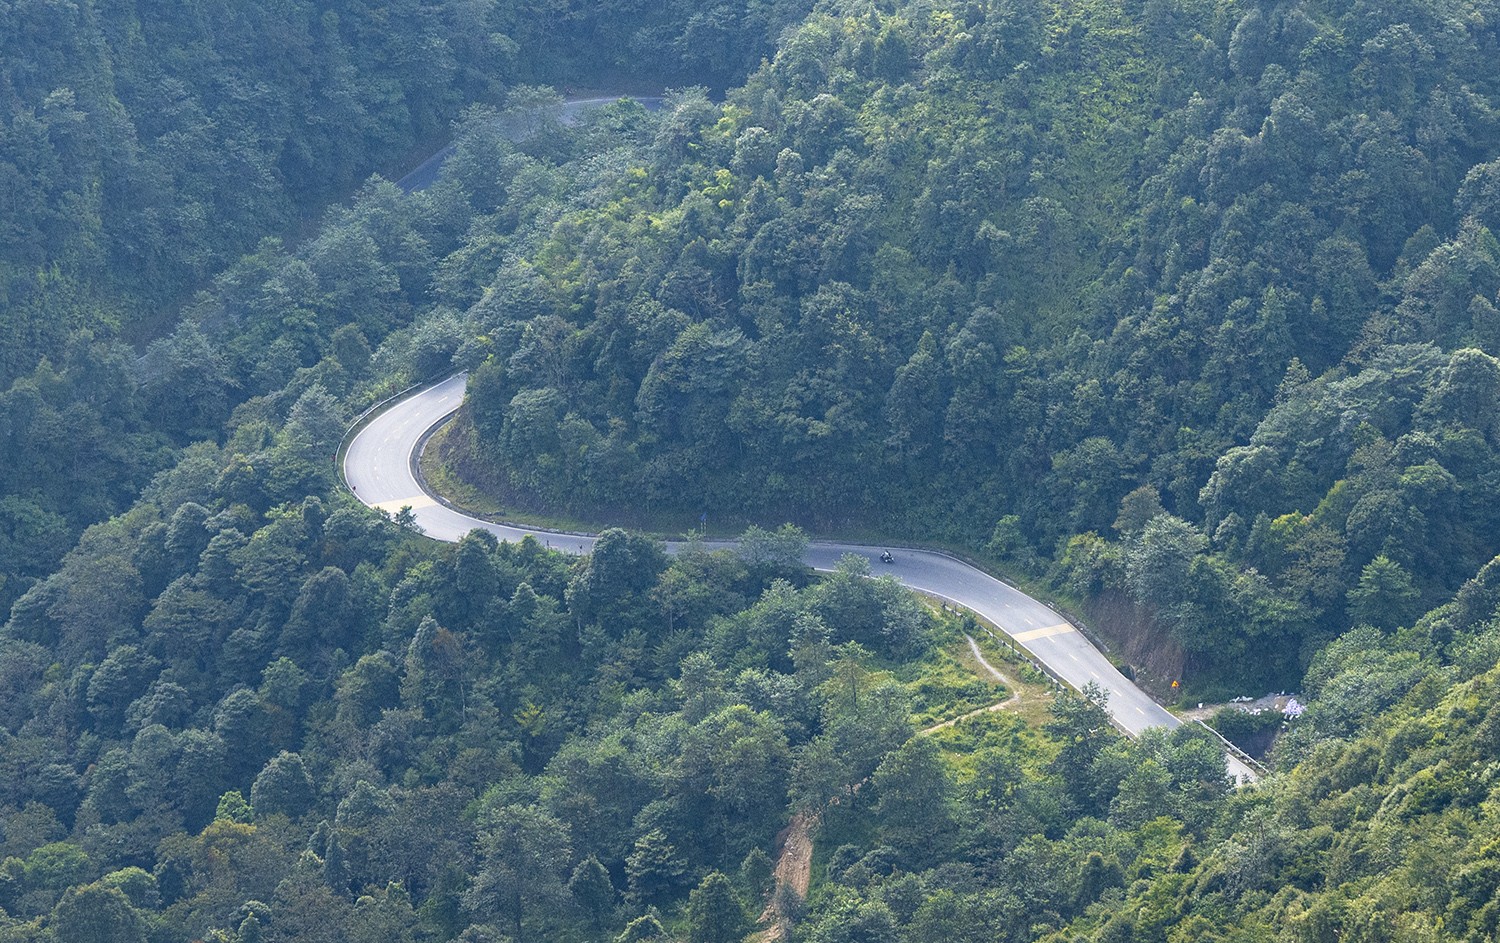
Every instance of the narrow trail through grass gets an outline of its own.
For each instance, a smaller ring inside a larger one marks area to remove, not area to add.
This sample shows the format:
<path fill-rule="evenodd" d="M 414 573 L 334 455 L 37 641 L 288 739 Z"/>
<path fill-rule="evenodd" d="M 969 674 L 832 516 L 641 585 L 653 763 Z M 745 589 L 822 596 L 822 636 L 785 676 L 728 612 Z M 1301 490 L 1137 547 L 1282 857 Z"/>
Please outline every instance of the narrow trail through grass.
<path fill-rule="evenodd" d="M 809 892 L 814 850 L 813 836 L 819 824 L 820 816 L 805 811 L 796 813 L 778 836 L 773 874 L 774 889 L 758 920 L 765 928 L 751 938 L 758 943 L 775 943 L 788 939 L 791 931 L 791 922 L 785 906 L 789 894 L 803 901 Z M 1018 705 L 1023 700 L 1017 683 L 993 665 L 982 652 L 975 638 L 965 633 L 964 638 L 975 662 L 989 680 L 1005 685 L 1009 693 L 1006 698 L 918 731 L 918 736 L 925 736 L 953 726 L 966 719 Z"/>
<path fill-rule="evenodd" d="M 1010 692 L 1009 696 L 1004 700 L 972 710 L 960 716 L 928 727 L 920 731 L 919 735 L 928 735 L 953 726 L 962 721 L 982 714 L 1002 710 L 1019 703 L 1022 698 L 1015 683 L 990 663 L 982 653 L 976 641 L 971 635 L 964 635 L 973 656 L 980 666 L 996 681 L 1005 685 Z"/>

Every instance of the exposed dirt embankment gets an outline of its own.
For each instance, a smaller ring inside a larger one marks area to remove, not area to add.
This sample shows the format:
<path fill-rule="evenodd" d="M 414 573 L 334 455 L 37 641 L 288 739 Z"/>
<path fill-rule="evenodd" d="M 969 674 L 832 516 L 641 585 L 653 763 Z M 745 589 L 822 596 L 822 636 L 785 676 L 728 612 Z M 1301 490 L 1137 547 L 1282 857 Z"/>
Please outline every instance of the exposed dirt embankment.
<path fill-rule="evenodd" d="M 777 852 L 773 875 L 775 889 L 758 921 L 768 927 L 754 937 L 759 943 L 776 943 L 789 938 L 793 915 L 783 911 L 789 895 L 795 895 L 796 901 L 805 900 L 810 887 L 813 850 L 812 834 L 817 825 L 817 817 L 806 812 L 798 812 L 777 837 Z"/>
<path fill-rule="evenodd" d="M 423 471 L 430 476 L 438 469 L 444 471 L 443 484 L 469 489 L 468 493 L 458 496 L 474 502 L 481 495 L 499 505 L 503 499 L 499 497 L 505 490 L 503 483 L 484 462 L 480 461 L 474 453 L 474 430 L 466 405 L 454 416 L 453 420 L 435 433 L 428 442 L 422 458 Z"/>
<path fill-rule="evenodd" d="M 1171 681 L 1182 677 L 1186 661 L 1185 653 L 1166 631 L 1155 624 L 1148 612 L 1119 591 L 1108 591 L 1089 601 L 1085 608 L 1085 615 L 1093 629 L 1114 648 L 1114 655 L 1132 668 L 1136 684 L 1160 700 L 1173 701 L 1170 687 Z"/>

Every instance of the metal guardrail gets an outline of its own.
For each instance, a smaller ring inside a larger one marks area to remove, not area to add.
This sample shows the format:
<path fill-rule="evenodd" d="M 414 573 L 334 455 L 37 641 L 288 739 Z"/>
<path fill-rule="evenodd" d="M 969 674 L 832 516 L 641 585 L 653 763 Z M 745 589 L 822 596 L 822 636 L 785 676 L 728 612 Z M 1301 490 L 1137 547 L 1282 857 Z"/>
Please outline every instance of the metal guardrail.
<path fill-rule="evenodd" d="M 1012 589 L 1034 599 L 1038 597 L 1023 587 L 1001 575 L 993 572 L 991 568 L 978 559 L 945 547 L 916 546 L 907 548 L 942 556 L 976 569 Z M 1067 608 L 1056 605 L 1052 600 L 1041 603 L 1056 613 L 1073 627 L 1102 653 L 1108 654 L 1112 649 L 1082 618 Z"/>
<path fill-rule="evenodd" d="M 1037 659 L 1027 650 L 1005 634 L 996 632 L 990 625 L 975 618 L 976 625 L 993 641 L 1010 652 L 1021 662 L 1031 667 L 1050 681 L 1054 691 L 1070 690 L 1083 697 L 1083 692 Z M 1268 769 L 1204 721 L 1195 719 L 1195 723 L 1207 731 L 1221 743 L 1224 749 L 1262 777 L 1269 775 Z M 1128 737 L 1133 736 L 1110 714 L 1111 724 Z M 943 609 L 950 610 L 949 606 L 944 602 Z"/>
<path fill-rule="evenodd" d="M 1071 689 L 1081 694 L 1074 686 L 1037 659 L 1026 649 L 1003 632 L 997 632 L 987 621 L 983 621 L 969 609 L 942 600 L 941 604 L 944 611 L 968 613 L 978 628 L 993 641 L 1007 650 L 1020 662 L 1030 666 L 1040 675 L 1049 680 L 1055 690 Z M 920 593 L 922 590 L 912 590 Z"/>
<path fill-rule="evenodd" d="M 1035 669 L 1038 673 L 1050 679 L 1055 690 L 1070 689 L 1083 696 L 1081 691 L 1055 673 L 1050 668 L 1033 657 L 1030 653 L 1007 636 L 996 632 L 988 624 L 976 623 L 996 643 L 1007 649 L 1021 661 Z M 1195 719 L 1194 723 L 1201 727 L 1219 741 L 1226 752 L 1232 755 L 1262 778 L 1271 774 L 1266 767 L 1201 719 Z M 1111 716 L 1111 723 L 1121 732 L 1130 737 L 1129 732 Z"/>
<path fill-rule="evenodd" d="M 1050 678 L 1056 690 L 1069 689 L 1082 696 L 1082 691 L 1035 658 L 1031 653 L 1002 633 L 996 633 L 988 624 L 978 623 L 986 634 L 1044 676 Z M 1200 718 L 1193 721 L 1215 737 L 1227 752 L 1242 762 L 1250 769 L 1262 777 L 1270 775 L 1270 770 Z M 1047 603 L 1048 607 L 1062 616 L 1102 652 L 1108 652 L 1109 648 L 1086 629 L 1085 623 L 1071 612 Z M 988 573 L 995 579 L 1020 592 L 1026 592 L 1002 577 L 992 573 L 978 563 L 946 550 L 932 551 Z M 1111 723 L 1122 733 L 1129 737 L 1133 735 L 1111 715 Z"/>
<path fill-rule="evenodd" d="M 1194 719 L 1196 723 L 1215 737 L 1225 748 L 1229 752 L 1260 776 L 1269 776 L 1269 770 L 1262 764 L 1251 757 L 1247 753 L 1225 737 L 1210 725 L 1200 719 Z"/>
<path fill-rule="evenodd" d="M 1027 650 L 1013 641 L 1010 637 L 1002 633 L 998 633 L 988 625 L 980 624 L 981 628 L 994 642 L 1010 651 L 1018 660 L 1034 669 L 1039 675 L 1050 680 L 1052 687 L 1056 690 L 1070 689 L 1082 695 L 1080 691 L 1045 664 L 1037 659 Z"/>

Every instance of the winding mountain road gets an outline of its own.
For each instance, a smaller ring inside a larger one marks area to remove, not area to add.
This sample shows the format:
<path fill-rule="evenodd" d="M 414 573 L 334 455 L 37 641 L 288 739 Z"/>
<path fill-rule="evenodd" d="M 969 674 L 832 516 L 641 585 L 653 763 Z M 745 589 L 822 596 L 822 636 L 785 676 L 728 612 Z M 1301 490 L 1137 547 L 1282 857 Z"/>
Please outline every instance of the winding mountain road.
<path fill-rule="evenodd" d="M 819 571 L 832 571 L 841 557 L 851 553 L 868 559 L 874 572 L 893 575 L 906 587 L 970 610 L 997 627 L 1060 678 L 1078 690 L 1092 681 L 1108 694 L 1108 710 L 1117 726 L 1134 737 L 1150 727 L 1175 728 L 1183 723 L 1130 682 L 1066 618 L 1021 591 L 953 557 L 930 551 L 896 548 L 894 565 L 880 564 L 881 548 L 815 540 L 809 546 L 803 561 Z M 493 523 L 471 517 L 449 507 L 425 490 L 413 470 L 429 433 L 449 418 L 462 404 L 468 374 L 461 373 L 416 390 L 379 410 L 359 425 L 345 452 L 342 469 L 346 482 L 364 504 L 394 514 L 408 506 L 426 536 L 453 543 L 473 529 L 488 531 L 501 540 L 518 541 L 529 536 L 556 550 L 579 554 L 591 551 L 595 537 Z M 1258 774 L 1231 753 L 1226 757 L 1230 774 L 1240 783 L 1255 782 Z M 682 546 L 668 543 L 669 552 Z"/>
<path fill-rule="evenodd" d="M 556 113 L 558 120 L 565 124 L 575 123 L 585 111 L 626 98 L 636 101 L 649 111 L 655 111 L 662 106 L 663 98 L 655 96 L 638 96 L 617 95 L 569 99 L 561 103 Z M 456 145 L 450 144 L 428 158 L 396 181 L 398 187 L 408 193 L 424 189 L 435 183 L 441 174 L 443 166 L 455 150 Z M 507 136 L 514 140 L 519 136 L 506 131 Z"/>

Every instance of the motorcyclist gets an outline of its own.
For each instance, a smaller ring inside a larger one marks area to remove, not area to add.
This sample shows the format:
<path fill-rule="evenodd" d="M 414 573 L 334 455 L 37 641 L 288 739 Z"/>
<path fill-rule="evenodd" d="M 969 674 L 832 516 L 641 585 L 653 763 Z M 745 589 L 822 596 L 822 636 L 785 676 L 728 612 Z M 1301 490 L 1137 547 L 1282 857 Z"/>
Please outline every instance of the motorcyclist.
<path fill-rule="evenodd" d="M 889 564 L 893 563 L 893 555 L 887 550 L 882 552 L 880 559 L 884 563 Z"/>

